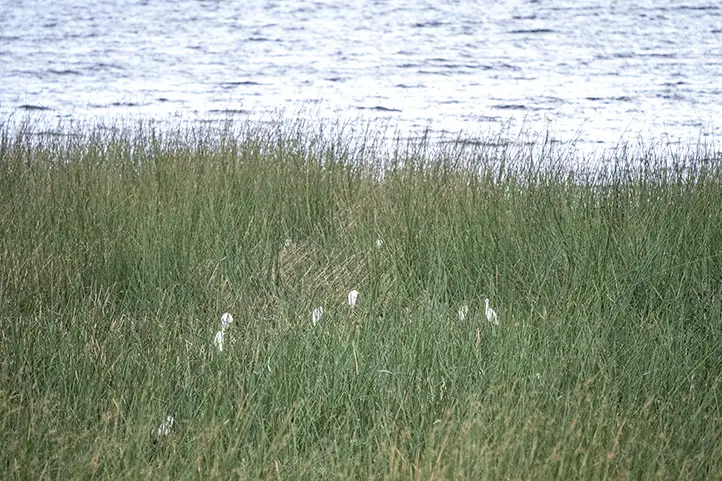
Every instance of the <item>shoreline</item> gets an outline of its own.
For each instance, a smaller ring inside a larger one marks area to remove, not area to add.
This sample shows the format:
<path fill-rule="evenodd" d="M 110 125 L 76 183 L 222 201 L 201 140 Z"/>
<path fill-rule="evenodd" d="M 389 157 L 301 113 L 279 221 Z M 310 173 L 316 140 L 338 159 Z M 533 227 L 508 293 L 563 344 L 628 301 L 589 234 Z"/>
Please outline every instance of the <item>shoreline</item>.
<path fill-rule="evenodd" d="M 292 112 L 281 110 L 255 112 L 242 110 L 229 116 L 204 119 L 168 114 L 160 116 L 132 115 L 49 118 L 45 110 L 20 113 L 5 113 L 0 116 L 0 130 L 14 132 L 29 130 L 35 135 L 64 136 L 82 136 L 97 130 L 133 131 L 142 126 L 167 134 L 200 130 L 217 134 L 230 131 L 239 134 L 252 128 L 258 130 L 273 130 L 280 126 L 297 128 L 307 136 L 322 133 L 345 137 L 345 141 L 354 144 L 370 141 L 389 150 L 405 145 L 427 143 L 436 146 L 461 143 L 473 146 L 498 147 L 515 144 L 543 144 L 568 151 L 579 159 L 589 158 L 604 161 L 624 150 L 632 150 L 635 157 L 643 156 L 642 151 L 657 148 L 703 148 L 709 150 L 712 156 L 722 156 L 722 148 L 713 133 L 714 128 L 701 128 L 693 134 L 689 133 L 686 139 L 673 137 L 663 132 L 649 133 L 635 132 L 629 129 L 605 140 L 590 140 L 583 137 L 583 124 L 571 137 L 561 138 L 553 122 L 531 124 L 524 119 L 508 118 L 485 124 L 474 129 L 451 131 L 429 122 L 424 125 L 410 125 L 392 117 L 363 117 L 318 116 L 311 107 L 301 107 Z"/>

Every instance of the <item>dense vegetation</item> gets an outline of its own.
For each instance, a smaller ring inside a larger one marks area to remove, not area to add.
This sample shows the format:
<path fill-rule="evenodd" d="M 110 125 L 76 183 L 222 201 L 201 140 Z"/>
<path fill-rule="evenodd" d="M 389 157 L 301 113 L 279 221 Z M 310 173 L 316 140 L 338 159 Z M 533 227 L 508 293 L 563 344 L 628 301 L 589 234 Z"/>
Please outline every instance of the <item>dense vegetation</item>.
<path fill-rule="evenodd" d="M 368 131 L 360 138 L 343 125 L 330 129 L 285 122 L 163 128 L 147 123 L 104 125 L 42 133 L 30 125 L 0 125 L 0 470 L 2 479 L 671 479 L 718 479 L 722 474 L 722 160 L 712 148 L 655 146 L 618 149 L 583 160 L 572 148 L 529 137 L 481 142 L 412 140 L 387 144 Z M 221 353 L 211 343 L 225 311 L 234 315 Z M 483 309 L 486 297 L 498 314 L 499 326 L 488 323 Z M 314 327 L 310 311 L 324 306 L 324 317 Z M 166 436 L 157 431 L 168 415 L 175 419 Z M 360 292 L 353 310 L 345 300 L 351 288 Z M 470 308 L 462 321 L 457 313 L 463 304 Z"/>

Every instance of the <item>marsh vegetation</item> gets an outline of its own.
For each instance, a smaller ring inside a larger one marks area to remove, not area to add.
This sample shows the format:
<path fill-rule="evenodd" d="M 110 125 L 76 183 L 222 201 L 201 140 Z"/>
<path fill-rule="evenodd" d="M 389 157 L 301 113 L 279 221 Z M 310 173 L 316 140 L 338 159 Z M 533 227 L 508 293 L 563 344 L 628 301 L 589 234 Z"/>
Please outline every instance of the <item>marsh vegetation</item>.
<path fill-rule="evenodd" d="M 399 141 L 387 148 L 373 136 L 286 122 L 162 128 L 144 122 L 65 129 L 58 135 L 4 125 L 0 139 L 0 463 L 3 479 L 717 479 L 722 473 L 722 157 L 706 146 L 632 146 L 580 160 L 572 148 L 533 138 L 463 142 Z M 223 312 L 234 316 L 220 352 L 212 343 Z M 487 322 L 486 298 L 498 323 Z M 321 305 L 323 318 L 314 324 L 311 313 Z"/>

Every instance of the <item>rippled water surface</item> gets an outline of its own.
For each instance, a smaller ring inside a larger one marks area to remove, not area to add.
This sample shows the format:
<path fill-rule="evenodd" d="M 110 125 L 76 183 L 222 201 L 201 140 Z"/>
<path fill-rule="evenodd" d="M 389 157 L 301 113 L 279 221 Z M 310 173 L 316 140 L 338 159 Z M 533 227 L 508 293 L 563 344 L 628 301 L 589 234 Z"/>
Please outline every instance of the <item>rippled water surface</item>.
<path fill-rule="evenodd" d="M 0 11 L 0 109 L 6 113 L 42 112 L 44 116 L 67 118 L 142 116 L 211 119 L 253 115 L 280 108 L 292 113 L 302 108 L 313 115 L 347 119 L 388 117 L 404 131 L 430 126 L 435 130 L 485 132 L 507 121 L 540 130 L 550 127 L 557 137 L 566 140 L 578 135 L 585 143 L 608 145 L 625 135 L 690 139 L 705 133 L 718 136 L 722 131 L 722 8 L 718 2 L 657 0 L 619 1 L 427 1 L 415 0 L 343 2 L 339 0 L 271 2 L 163 0 L 63 1 L 1 0 Z"/>

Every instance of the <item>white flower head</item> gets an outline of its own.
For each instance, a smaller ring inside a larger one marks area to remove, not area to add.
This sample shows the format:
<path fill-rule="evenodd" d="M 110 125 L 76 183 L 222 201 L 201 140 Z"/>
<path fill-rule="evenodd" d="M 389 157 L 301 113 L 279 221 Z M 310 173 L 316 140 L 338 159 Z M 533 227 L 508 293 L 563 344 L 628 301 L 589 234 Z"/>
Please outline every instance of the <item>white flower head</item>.
<path fill-rule="evenodd" d="M 221 320 L 221 325 L 222 331 L 225 331 L 228 327 L 233 321 L 233 316 L 229 313 L 227 312 L 222 315 Z"/>
<path fill-rule="evenodd" d="M 170 433 L 174 423 L 174 417 L 169 415 L 163 423 L 161 423 L 161 424 L 157 430 L 157 435 L 160 436 L 166 436 Z"/>
<path fill-rule="evenodd" d="M 219 352 L 223 352 L 224 331 L 220 330 L 215 335 L 213 343 L 218 348 Z"/>
<path fill-rule="evenodd" d="M 488 321 L 489 322 L 494 325 L 499 325 L 499 323 L 496 312 L 492 309 L 489 306 L 489 300 L 487 297 L 485 300 L 485 311 L 486 317 Z"/>
<path fill-rule="evenodd" d="M 464 321 L 465 320 L 467 315 L 468 315 L 469 309 L 468 305 L 463 305 L 459 308 L 458 312 L 458 316 L 460 321 Z"/>
<path fill-rule="evenodd" d="M 355 290 L 351 290 L 348 294 L 348 303 L 351 308 L 354 308 L 359 294 L 357 290 L 353 289 Z"/>
<path fill-rule="evenodd" d="M 383 244 L 383 242 L 380 238 L 376 240 L 376 245 L 377 249 L 381 249 Z"/>
<path fill-rule="evenodd" d="M 324 311 L 323 307 L 319 307 L 315 309 L 314 309 L 312 313 L 312 322 L 314 326 L 322 319 Z"/>

